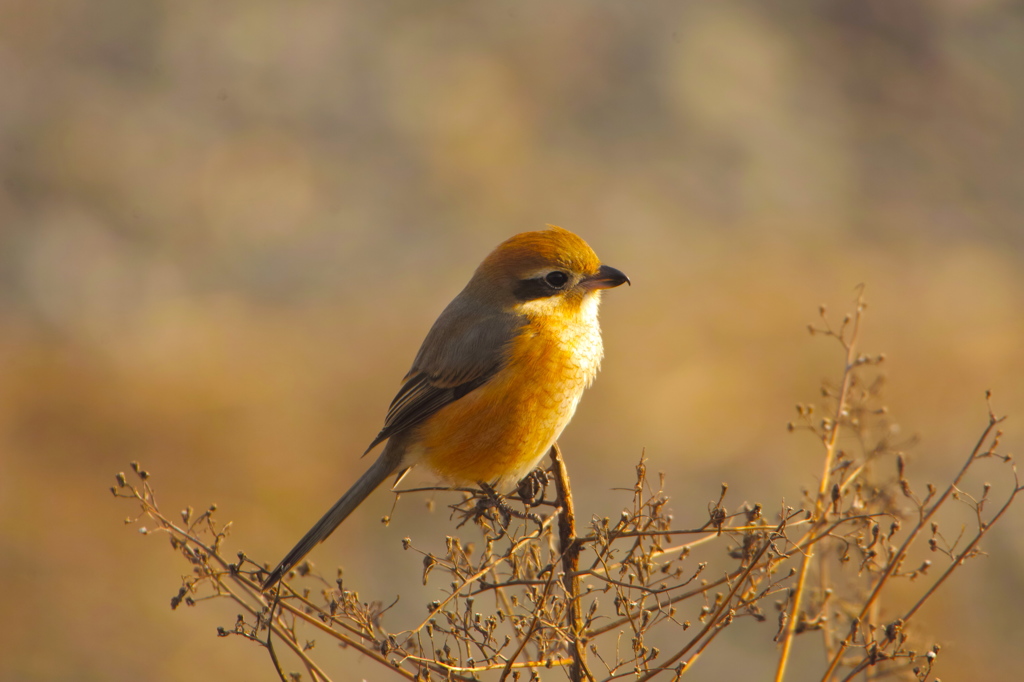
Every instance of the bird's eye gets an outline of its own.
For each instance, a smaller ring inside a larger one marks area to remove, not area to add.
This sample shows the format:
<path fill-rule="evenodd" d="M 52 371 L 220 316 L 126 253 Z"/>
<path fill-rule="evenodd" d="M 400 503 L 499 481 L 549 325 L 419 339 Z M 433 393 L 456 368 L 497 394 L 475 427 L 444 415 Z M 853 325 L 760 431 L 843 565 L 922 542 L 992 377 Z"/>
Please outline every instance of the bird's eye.
<path fill-rule="evenodd" d="M 555 270 L 547 274 L 544 279 L 547 284 L 553 288 L 560 289 L 564 287 L 569 280 L 569 276 L 564 272 Z"/>

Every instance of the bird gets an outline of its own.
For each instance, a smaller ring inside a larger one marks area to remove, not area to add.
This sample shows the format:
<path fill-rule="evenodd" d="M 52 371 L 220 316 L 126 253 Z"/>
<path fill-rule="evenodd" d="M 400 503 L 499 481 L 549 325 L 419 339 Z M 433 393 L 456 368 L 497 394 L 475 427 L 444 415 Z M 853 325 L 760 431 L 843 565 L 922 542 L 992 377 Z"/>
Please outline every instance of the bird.
<path fill-rule="evenodd" d="M 427 334 L 386 415 L 383 426 L 363 455 L 386 441 L 378 458 L 286 555 L 263 582 L 262 591 L 269 590 L 346 519 L 384 480 L 397 473 L 396 483 L 415 465 L 424 465 L 450 485 L 477 485 L 490 490 L 508 490 L 535 469 L 573 417 L 585 389 L 594 381 L 604 354 L 598 313 L 601 291 L 632 282 L 622 271 L 602 263 L 585 240 L 565 228 L 549 225 L 546 229 L 516 234 L 499 245 L 482 261 L 463 290 L 444 309 Z"/>

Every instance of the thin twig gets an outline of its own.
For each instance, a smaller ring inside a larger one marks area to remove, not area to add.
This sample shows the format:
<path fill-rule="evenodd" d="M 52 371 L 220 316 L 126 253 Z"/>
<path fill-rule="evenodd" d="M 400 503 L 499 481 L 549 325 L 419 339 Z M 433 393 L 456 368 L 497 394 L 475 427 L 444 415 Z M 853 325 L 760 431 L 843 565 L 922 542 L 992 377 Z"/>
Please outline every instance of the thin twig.
<path fill-rule="evenodd" d="M 920 532 L 957 487 L 967 471 L 980 454 L 984 445 L 992 431 L 1004 418 L 997 418 L 990 412 L 989 422 L 964 464 L 952 482 L 941 495 L 921 517 L 890 561 L 887 564 L 854 622 L 862 622 L 879 596 L 893 570 L 897 567 Z M 840 663 L 843 655 L 852 641 L 856 629 L 852 628 L 840 643 L 838 649 L 834 654 L 827 669 L 821 679 L 824 682 L 828 681 Z"/>

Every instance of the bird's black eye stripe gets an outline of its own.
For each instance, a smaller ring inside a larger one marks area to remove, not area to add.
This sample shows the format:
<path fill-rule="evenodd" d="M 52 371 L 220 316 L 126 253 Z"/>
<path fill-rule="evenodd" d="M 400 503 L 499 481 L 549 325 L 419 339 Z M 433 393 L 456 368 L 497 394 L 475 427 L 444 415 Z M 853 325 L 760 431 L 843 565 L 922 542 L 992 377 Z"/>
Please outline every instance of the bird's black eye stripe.
<path fill-rule="evenodd" d="M 517 300 L 526 301 L 554 296 L 564 289 L 570 281 L 570 277 L 568 273 L 558 270 L 554 270 L 544 275 L 518 281 L 513 290 Z"/>
<path fill-rule="evenodd" d="M 547 274 L 544 279 L 547 284 L 556 289 L 560 289 L 564 287 L 569 280 L 569 276 L 564 272 L 556 270 Z"/>

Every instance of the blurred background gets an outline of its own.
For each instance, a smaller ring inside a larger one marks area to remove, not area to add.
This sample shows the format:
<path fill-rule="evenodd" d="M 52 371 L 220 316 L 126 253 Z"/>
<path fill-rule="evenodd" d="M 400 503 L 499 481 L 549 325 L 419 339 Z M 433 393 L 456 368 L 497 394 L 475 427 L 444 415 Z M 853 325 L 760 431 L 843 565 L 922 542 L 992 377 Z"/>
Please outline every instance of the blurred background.
<path fill-rule="evenodd" d="M 487 252 L 509 235 L 553 223 L 576 231 L 634 283 L 605 295 L 606 367 L 563 438 L 581 515 L 617 515 L 641 451 L 664 473 L 680 526 L 701 525 L 722 481 L 731 483 L 726 505 L 798 503 L 801 488 L 817 486 L 820 450 L 811 436 L 785 432 L 796 402 L 816 402 L 820 382 L 841 372 L 840 348 L 805 331 L 823 302 L 840 319 L 864 282 L 869 305 L 862 349 L 887 354 L 888 406 L 906 435 L 921 434 L 908 460 L 920 480 L 948 481 L 987 422 L 984 390 L 993 389 L 996 411 L 1010 413 L 1004 450 L 1019 451 L 1024 440 L 1024 6 L 1008 0 L 662 1 L 341 2 L 70 0 L 0 0 L 0 576 L 0 678 L 6 680 L 275 679 L 265 652 L 239 638 L 217 639 L 214 628 L 233 625 L 236 611 L 225 601 L 172 612 L 168 605 L 188 568 L 161 537 L 142 537 L 122 520 L 135 510 L 109 495 L 114 473 L 138 459 L 151 473 L 165 512 L 217 502 L 221 519 L 235 521 L 227 551 L 274 563 L 364 469 L 360 458 L 429 325 Z M 940 678 L 1015 679 L 1024 632 L 1024 511 L 1017 509 L 983 543 L 989 556 L 970 562 L 935 601 L 916 631 L 942 645 Z M 429 544 L 451 531 L 446 513 L 421 514 L 422 499 L 403 497 L 390 529 L 378 523 L 393 499 L 381 491 L 311 557 L 324 571 L 343 563 L 350 586 L 387 603 L 420 580 L 421 562 L 398 549 L 405 534 Z M 695 679 L 767 679 L 777 657 L 772 621 L 720 639 L 691 673 Z M 799 640 L 792 679 L 819 679 L 820 645 Z M 350 678 L 383 679 L 379 668 L 341 651 Z M 394 612 L 421 614 L 423 598 L 413 597 Z"/>

